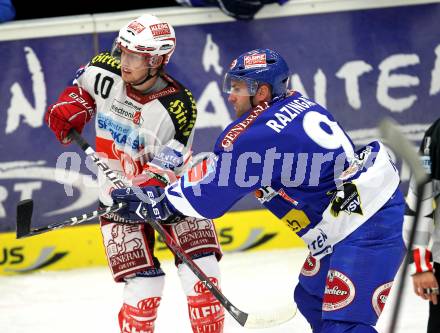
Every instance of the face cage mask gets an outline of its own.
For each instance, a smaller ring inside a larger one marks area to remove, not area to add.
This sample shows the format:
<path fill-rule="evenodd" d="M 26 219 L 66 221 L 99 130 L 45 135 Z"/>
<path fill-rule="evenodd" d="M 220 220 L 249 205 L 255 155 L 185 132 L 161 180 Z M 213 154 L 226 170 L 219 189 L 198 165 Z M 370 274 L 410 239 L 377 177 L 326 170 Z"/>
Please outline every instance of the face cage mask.
<path fill-rule="evenodd" d="M 228 94 L 232 94 L 240 96 L 255 96 L 259 86 L 259 82 L 253 79 L 239 76 L 227 73 L 224 78 L 223 85 L 223 92 Z"/>
<path fill-rule="evenodd" d="M 161 56 L 157 55 L 144 54 L 136 53 L 127 49 L 123 47 L 118 43 L 116 39 L 112 47 L 111 55 L 120 62 L 120 64 L 129 68 L 133 70 L 143 69 L 147 69 L 149 68 L 154 69 L 158 68 L 162 65 L 163 59 Z"/>

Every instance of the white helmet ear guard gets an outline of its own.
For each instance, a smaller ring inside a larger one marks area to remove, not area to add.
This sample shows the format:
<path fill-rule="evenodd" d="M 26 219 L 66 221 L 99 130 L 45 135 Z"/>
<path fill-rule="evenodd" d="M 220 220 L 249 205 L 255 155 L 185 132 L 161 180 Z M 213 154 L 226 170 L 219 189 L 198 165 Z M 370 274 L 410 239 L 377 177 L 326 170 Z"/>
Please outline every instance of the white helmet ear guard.
<path fill-rule="evenodd" d="M 133 53 L 142 54 L 154 58 L 154 56 L 164 56 L 164 64 L 168 63 L 171 56 L 175 49 L 176 43 L 176 39 L 174 29 L 171 25 L 155 16 L 149 14 L 145 14 L 136 19 L 129 22 L 123 27 L 120 29 L 119 34 L 116 40 L 116 44 L 126 50 Z"/>

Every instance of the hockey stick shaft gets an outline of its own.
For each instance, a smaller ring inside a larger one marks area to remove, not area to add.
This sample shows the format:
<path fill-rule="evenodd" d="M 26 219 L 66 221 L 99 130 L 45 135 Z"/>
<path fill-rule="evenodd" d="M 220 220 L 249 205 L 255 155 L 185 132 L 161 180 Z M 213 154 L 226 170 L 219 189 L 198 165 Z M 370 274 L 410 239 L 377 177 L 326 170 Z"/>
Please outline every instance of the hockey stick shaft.
<path fill-rule="evenodd" d="M 168 233 L 158 221 L 148 219 L 146 221 L 154 230 L 158 232 L 173 253 L 188 266 L 191 270 L 205 285 L 235 319 L 244 327 L 247 318 L 247 314 L 235 308 L 229 301 L 220 291 L 194 262 L 181 248 Z M 72 130 L 69 135 L 93 161 L 113 184 L 117 188 L 124 188 L 128 186 L 118 178 L 116 174 L 110 169 L 106 163 L 101 160 L 93 149 L 78 132 Z"/>
<path fill-rule="evenodd" d="M 402 160 L 408 164 L 414 177 L 417 187 L 417 197 L 414 221 L 412 226 L 408 243 L 407 251 L 401 271 L 396 297 L 397 301 L 393 311 L 389 328 L 389 333 L 394 333 L 397 323 L 402 301 L 402 296 L 405 286 L 407 271 L 412 253 L 412 249 L 415 239 L 416 232 L 420 214 L 423 195 L 424 186 L 427 180 L 427 176 L 421 164 L 419 156 L 413 146 L 400 131 L 396 123 L 390 119 L 384 119 L 379 126 L 380 131 L 387 144 Z"/>
<path fill-rule="evenodd" d="M 286 309 L 281 313 L 274 316 L 255 315 L 251 315 L 236 308 L 210 280 L 206 275 L 188 255 L 184 251 L 169 234 L 158 221 L 151 219 L 144 220 L 161 236 L 170 249 L 199 279 L 239 324 L 248 328 L 257 328 L 268 327 L 278 325 L 291 319 L 295 314 L 296 310 L 293 306 Z M 104 173 L 116 188 L 124 188 L 128 186 L 110 169 L 108 165 L 99 158 L 94 150 L 80 134 L 73 129 L 69 135 L 94 162 Z"/>
<path fill-rule="evenodd" d="M 32 200 L 23 200 L 17 207 L 17 239 L 28 237 L 51 231 L 57 229 L 67 226 L 71 226 L 79 224 L 88 221 L 105 214 L 117 211 L 126 205 L 123 203 L 119 203 L 110 207 L 102 208 L 92 211 L 93 212 L 83 214 L 79 216 L 69 218 L 63 221 L 59 222 L 52 223 L 46 226 L 38 228 L 30 229 L 33 206 Z"/>

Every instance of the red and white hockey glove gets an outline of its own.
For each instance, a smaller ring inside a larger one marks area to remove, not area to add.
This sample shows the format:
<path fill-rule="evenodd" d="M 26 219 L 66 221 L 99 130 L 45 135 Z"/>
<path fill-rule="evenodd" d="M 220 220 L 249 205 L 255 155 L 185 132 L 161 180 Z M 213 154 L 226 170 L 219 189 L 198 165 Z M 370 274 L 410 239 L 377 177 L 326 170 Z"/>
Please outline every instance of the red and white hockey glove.
<path fill-rule="evenodd" d="M 425 248 L 415 248 L 412 252 L 412 256 L 410 259 L 410 274 L 412 275 L 418 273 L 426 272 L 429 271 L 433 272 L 433 261 L 431 251 Z"/>
<path fill-rule="evenodd" d="M 45 117 L 45 121 L 50 129 L 54 132 L 59 141 L 64 144 L 68 144 L 72 141 L 68 136 L 69 131 L 73 128 L 80 133 L 81 133 L 85 125 L 95 114 L 95 103 L 92 97 L 83 89 L 77 86 L 72 86 L 66 88 L 60 95 L 57 102 L 48 107 Z"/>
<path fill-rule="evenodd" d="M 147 186 L 155 186 L 164 187 L 173 182 L 177 180 L 177 178 L 175 174 L 172 170 L 160 168 L 155 165 L 149 163 L 144 166 L 141 174 L 137 176 L 133 180 L 133 184 L 140 187 Z"/>
<path fill-rule="evenodd" d="M 160 174 L 155 172 L 156 171 L 152 169 L 147 165 L 146 167 L 145 165 L 143 172 L 139 175 L 134 178 L 132 182 L 134 186 L 135 185 L 139 187 L 153 186 L 157 186 L 163 188 L 165 188 L 168 184 L 168 179 Z"/>

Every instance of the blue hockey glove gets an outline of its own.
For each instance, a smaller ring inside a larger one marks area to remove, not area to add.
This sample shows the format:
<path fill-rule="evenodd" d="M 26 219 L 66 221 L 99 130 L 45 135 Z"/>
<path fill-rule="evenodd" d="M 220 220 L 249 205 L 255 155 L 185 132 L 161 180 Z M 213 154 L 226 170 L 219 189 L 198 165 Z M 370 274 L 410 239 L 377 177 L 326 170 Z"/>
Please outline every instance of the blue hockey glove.
<path fill-rule="evenodd" d="M 115 202 L 123 202 L 128 203 L 126 207 L 118 211 L 118 214 L 123 217 L 130 220 L 142 220 L 150 218 L 157 220 L 167 220 L 170 216 L 175 214 L 176 211 L 168 201 L 165 196 L 164 189 L 156 186 L 147 186 L 145 187 L 131 187 L 123 189 L 116 189 L 112 191 L 111 196 Z"/>

